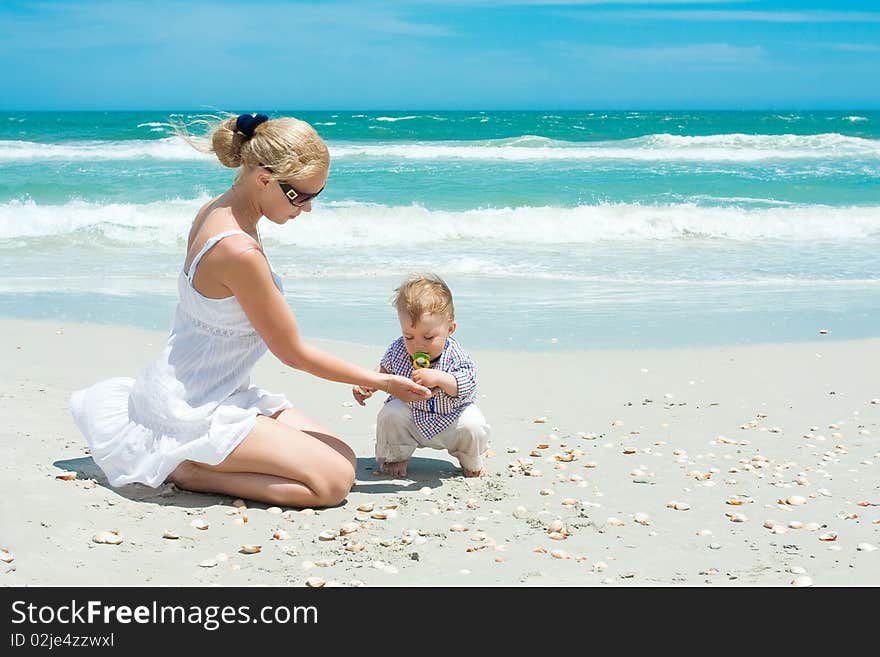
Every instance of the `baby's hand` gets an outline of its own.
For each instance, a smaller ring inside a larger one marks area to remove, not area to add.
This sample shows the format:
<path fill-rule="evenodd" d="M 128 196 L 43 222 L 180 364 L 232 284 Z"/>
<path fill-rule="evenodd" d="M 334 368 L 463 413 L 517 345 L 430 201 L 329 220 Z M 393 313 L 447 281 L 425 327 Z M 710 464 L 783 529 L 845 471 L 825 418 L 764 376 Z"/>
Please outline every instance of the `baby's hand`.
<path fill-rule="evenodd" d="M 415 369 L 411 377 L 414 382 L 431 389 L 438 387 L 439 383 L 439 371 L 423 368 L 422 368 L 420 369 Z"/>
<path fill-rule="evenodd" d="M 355 385 L 352 389 L 353 396 L 360 406 L 365 406 L 365 400 L 371 397 L 375 390 L 363 386 Z"/>

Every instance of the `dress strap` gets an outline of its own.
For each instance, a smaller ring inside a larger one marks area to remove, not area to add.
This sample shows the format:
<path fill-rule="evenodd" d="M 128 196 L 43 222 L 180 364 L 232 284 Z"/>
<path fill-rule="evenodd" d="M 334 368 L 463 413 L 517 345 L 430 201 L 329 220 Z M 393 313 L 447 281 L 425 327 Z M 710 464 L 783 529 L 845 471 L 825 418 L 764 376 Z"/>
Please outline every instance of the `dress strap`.
<path fill-rule="evenodd" d="M 189 281 L 192 283 L 193 277 L 197 266 L 203 256 L 218 242 L 226 237 L 236 234 L 241 234 L 250 237 L 247 233 L 241 230 L 229 230 L 217 234 L 208 239 L 190 264 L 189 271 L 185 272 Z"/>

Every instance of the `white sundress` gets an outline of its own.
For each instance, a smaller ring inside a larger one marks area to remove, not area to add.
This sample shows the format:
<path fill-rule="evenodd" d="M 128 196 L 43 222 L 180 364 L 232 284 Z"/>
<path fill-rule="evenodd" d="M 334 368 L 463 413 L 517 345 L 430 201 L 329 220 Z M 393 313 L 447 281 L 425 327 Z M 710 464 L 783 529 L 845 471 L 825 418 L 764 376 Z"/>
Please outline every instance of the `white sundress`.
<path fill-rule="evenodd" d="M 230 230 L 211 237 L 192 261 L 189 272 L 181 270 L 178 281 L 179 297 L 173 328 L 161 353 L 137 378 L 112 378 L 73 393 L 70 400 L 70 409 L 76 424 L 85 437 L 94 460 L 114 487 L 136 482 L 157 488 L 182 461 L 189 460 L 214 465 L 223 461 L 254 427 L 257 415 L 271 415 L 292 405 L 284 395 L 270 393 L 250 383 L 250 371 L 268 347 L 252 325 L 235 297 L 214 299 L 203 296 L 193 286 L 193 278 L 197 265 L 206 252 L 222 239 L 233 234 L 247 234 L 239 230 Z M 272 271 L 276 285 L 282 290 L 280 278 Z"/>

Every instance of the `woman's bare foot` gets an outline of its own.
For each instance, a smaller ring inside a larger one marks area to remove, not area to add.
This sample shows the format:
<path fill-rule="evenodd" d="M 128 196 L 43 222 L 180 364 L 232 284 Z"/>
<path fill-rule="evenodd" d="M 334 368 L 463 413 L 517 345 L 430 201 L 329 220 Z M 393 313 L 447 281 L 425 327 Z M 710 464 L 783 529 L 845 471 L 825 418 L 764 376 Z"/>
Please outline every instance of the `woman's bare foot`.
<path fill-rule="evenodd" d="M 191 489 L 195 478 L 198 473 L 199 466 L 191 461 L 185 460 L 179 464 L 171 474 L 166 478 L 165 483 L 172 483 L 180 489 Z"/>
<path fill-rule="evenodd" d="M 477 470 L 469 470 L 462 467 L 464 477 L 468 477 L 469 478 L 485 476 L 488 472 L 487 468 L 484 466 Z"/>
<path fill-rule="evenodd" d="M 386 475 L 400 477 L 405 477 L 407 472 L 408 461 L 392 462 L 385 461 L 381 467 L 381 472 Z"/>

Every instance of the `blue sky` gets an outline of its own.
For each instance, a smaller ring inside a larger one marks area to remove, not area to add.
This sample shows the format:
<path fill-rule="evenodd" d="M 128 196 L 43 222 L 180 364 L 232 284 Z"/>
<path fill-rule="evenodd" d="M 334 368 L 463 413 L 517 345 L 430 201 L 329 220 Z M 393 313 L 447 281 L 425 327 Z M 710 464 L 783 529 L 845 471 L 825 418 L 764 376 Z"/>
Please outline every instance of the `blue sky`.
<path fill-rule="evenodd" d="M 308 2 L 224 0 L 166 1 L 49 0 L 42 2 L 4 0 L 0 2 L 0 58 L 5 63 L 0 109 L 185 109 L 250 107 L 316 109 L 547 109 L 880 108 L 880 2 L 839 0 L 702 2 L 489 0 Z"/>

